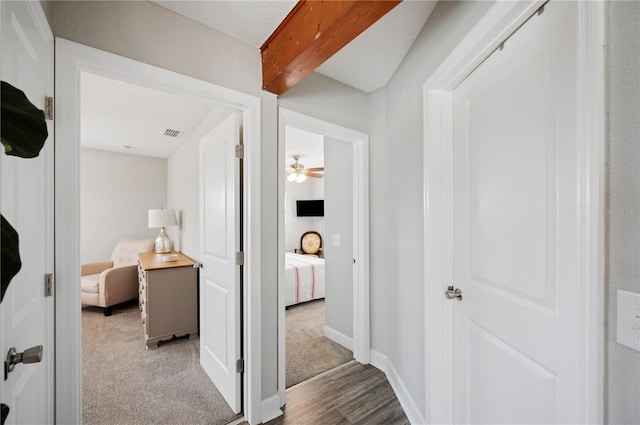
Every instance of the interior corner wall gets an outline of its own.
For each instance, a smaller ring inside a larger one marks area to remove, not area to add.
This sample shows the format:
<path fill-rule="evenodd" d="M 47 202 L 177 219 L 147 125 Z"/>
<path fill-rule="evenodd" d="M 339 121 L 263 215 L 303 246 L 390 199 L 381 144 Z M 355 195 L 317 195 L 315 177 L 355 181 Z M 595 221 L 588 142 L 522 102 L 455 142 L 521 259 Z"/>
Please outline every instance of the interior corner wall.
<path fill-rule="evenodd" d="M 200 250 L 200 158 L 199 154 L 200 140 L 210 132 L 234 111 L 229 108 L 215 107 L 207 115 L 189 138 L 167 161 L 167 208 L 174 208 L 179 218 L 179 226 L 167 229 L 168 234 L 174 242 L 174 248 L 180 251 L 197 262 L 202 260 Z"/>
<path fill-rule="evenodd" d="M 262 326 L 262 355 L 261 362 L 262 400 L 278 396 L 278 295 L 277 286 L 278 264 L 278 175 L 278 153 L 277 144 L 278 124 L 277 115 L 277 96 L 263 91 L 261 97 L 262 129 L 263 136 L 261 148 L 261 171 L 260 188 L 261 206 L 260 223 L 262 240 L 261 253 L 261 293 L 262 301 L 260 314 Z M 265 134 L 273 137 L 266 138 Z"/>
<path fill-rule="evenodd" d="M 390 185 L 386 185 L 387 174 L 384 170 L 389 166 L 388 159 L 394 144 L 386 142 L 387 133 L 386 128 L 386 87 L 368 95 L 369 99 L 370 157 L 369 161 L 370 171 L 369 181 L 370 189 L 370 283 L 370 327 L 371 349 L 386 355 L 389 353 L 390 325 L 393 321 L 390 315 L 395 314 L 396 294 L 394 287 L 390 284 L 398 274 L 396 261 L 386 261 L 383 267 L 374 265 L 374 261 L 381 261 L 388 252 L 387 247 L 397 243 L 393 233 L 382 229 L 392 229 L 396 226 L 392 209 L 388 208 L 388 200 L 396 189 Z"/>
<path fill-rule="evenodd" d="M 353 144 L 347 142 L 326 137 L 324 143 L 325 171 L 325 230 L 324 245 L 325 267 L 325 326 L 351 339 L 353 338 L 353 245 L 353 171 Z M 336 235 L 340 239 L 340 243 L 334 243 L 333 239 Z"/>
<path fill-rule="evenodd" d="M 617 343 L 617 293 L 620 289 L 640 294 L 640 124 L 638 120 L 640 116 L 640 29 L 640 2 L 616 2 L 612 1 L 607 4 L 606 77 L 608 121 L 608 172 L 607 180 L 608 192 L 607 221 L 608 239 L 607 272 L 608 312 L 606 317 L 607 383 L 605 390 L 605 422 L 612 424 L 640 424 L 640 352 Z"/>
<path fill-rule="evenodd" d="M 386 349 L 386 355 L 418 411 L 425 413 L 425 371 L 424 286 L 423 145 L 423 126 L 422 85 L 493 4 L 493 2 L 466 2 L 448 1 L 438 3 L 401 64 L 383 92 L 376 92 L 369 96 L 371 105 L 370 192 L 371 243 L 376 245 L 371 250 L 372 317 L 381 316 L 374 324 L 388 321 L 382 330 L 372 326 L 373 349 Z M 388 305 L 385 310 L 380 310 L 382 297 L 386 297 Z M 385 105 L 384 111 L 380 111 L 382 101 Z"/>
<path fill-rule="evenodd" d="M 363 92 L 318 73 L 313 72 L 279 98 L 279 106 L 305 115 L 361 132 L 368 133 L 367 108 L 367 95 Z"/>
<path fill-rule="evenodd" d="M 53 35 L 79 43 L 255 96 L 260 98 L 260 185 L 261 272 L 260 277 L 261 307 L 260 311 L 262 331 L 261 352 L 262 367 L 260 373 L 262 401 L 277 394 L 277 222 L 278 217 L 277 198 L 277 139 L 277 97 L 262 90 L 261 59 L 259 50 L 230 37 L 202 25 L 149 1 L 120 1 L 99 0 L 95 1 L 54 1 L 46 8 Z"/>
<path fill-rule="evenodd" d="M 39 2 L 47 19 L 48 22 L 52 21 L 51 20 L 51 1 L 41 0 Z"/>
<path fill-rule="evenodd" d="M 82 264 L 93 262 L 109 261 L 113 249 L 120 238 L 156 238 L 158 229 L 148 229 L 148 209 L 166 206 L 167 161 L 163 159 L 82 148 L 81 152 L 80 181 L 80 255 Z"/>

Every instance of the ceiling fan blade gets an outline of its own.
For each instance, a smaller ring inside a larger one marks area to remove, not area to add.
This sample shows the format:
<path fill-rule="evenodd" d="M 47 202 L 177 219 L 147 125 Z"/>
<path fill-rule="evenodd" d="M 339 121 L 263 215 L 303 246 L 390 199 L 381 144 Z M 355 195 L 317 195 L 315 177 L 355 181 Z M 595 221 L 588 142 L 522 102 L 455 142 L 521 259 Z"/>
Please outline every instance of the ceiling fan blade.
<path fill-rule="evenodd" d="M 311 168 L 306 168 L 306 171 L 314 172 L 315 171 L 324 171 L 324 167 L 313 167 Z"/>
<path fill-rule="evenodd" d="M 324 176 L 323 174 L 315 173 L 307 173 L 305 174 L 309 177 L 318 178 L 323 178 Z"/>

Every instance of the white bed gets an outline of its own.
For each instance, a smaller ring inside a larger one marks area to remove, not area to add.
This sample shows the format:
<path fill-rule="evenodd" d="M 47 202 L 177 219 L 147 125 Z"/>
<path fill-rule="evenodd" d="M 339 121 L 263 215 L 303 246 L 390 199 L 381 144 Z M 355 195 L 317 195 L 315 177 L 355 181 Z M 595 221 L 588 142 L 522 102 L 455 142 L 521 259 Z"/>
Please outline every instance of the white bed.
<path fill-rule="evenodd" d="M 325 297 L 325 278 L 324 259 L 315 257 L 287 252 L 285 255 L 285 306 L 288 306 L 308 301 Z"/>

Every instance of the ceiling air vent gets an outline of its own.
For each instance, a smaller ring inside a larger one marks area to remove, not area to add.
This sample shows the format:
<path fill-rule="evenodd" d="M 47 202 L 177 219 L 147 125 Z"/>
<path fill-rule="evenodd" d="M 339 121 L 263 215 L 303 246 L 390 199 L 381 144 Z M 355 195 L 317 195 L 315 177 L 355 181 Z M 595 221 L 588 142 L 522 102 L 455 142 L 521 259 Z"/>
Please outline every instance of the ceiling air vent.
<path fill-rule="evenodd" d="M 163 134 L 166 136 L 175 138 L 179 136 L 181 132 L 180 130 L 171 129 L 167 128 L 164 132 Z"/>

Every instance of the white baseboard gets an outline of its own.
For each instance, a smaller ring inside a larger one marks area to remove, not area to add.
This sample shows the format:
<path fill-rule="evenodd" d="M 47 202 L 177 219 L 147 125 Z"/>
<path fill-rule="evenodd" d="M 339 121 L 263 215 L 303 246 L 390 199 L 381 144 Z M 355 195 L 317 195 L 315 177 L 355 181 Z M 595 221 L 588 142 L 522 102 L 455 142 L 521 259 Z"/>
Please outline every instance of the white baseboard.
<path fill-rule="evenodd" d="M 370 353 L 370 364 L 371 364 L 386 374 L 387 370 L 387 366 L 388 360 L 387 356 L 371 348 Z"/>
<path fill-rule="evenodd" d="M 265 423 L 273 419 L 282 415 L 283 413 L 280 407 L 280 398 L 279 394 L 276 394 L 262 401 L 262 423 Z"/>
<path fill-rule="evenodd" d="M 325 325 L 324 328 L 324 335 L 328 338 L 342 346 L 352 351 L 353 351 L 353 338 L 347 336 Z"/>
<path fill-rule="evenodd" d="M 388 360 L 387 363 L 387 367 L 386 376 L 394 391 L 411 424 L 424 424 L 426 423 L 424 418 L 417 407 L 413 399 L 410 395 L 408 390 L 393 366 L 392 362 Z"/>
<path fill-rule="evenodd" d="M 408 391 L 402 380 L 398 374 L 392 363 L 387 356 L 371 348 L 370 353 L 370 363 L 375 367 L 384 372 L 392 388 L 411 424 L 426 424 L 425 420 Z"/>

